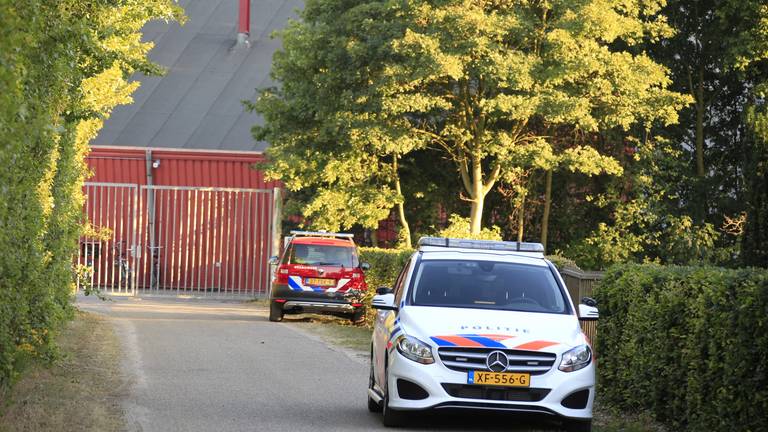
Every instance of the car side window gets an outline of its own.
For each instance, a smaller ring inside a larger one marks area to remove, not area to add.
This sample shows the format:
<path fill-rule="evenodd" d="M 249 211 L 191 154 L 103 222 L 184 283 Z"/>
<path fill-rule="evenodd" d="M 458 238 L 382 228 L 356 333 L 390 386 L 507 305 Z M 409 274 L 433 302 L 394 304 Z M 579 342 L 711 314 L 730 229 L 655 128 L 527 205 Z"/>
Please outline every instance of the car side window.
<path fill-rule="evenodd" d="M 405 280 L 407 279 L 407 275 L 411 264 L 411 259 L 405 265 L 401 271 L 398 277 L 394 288 L 395 300 L 395 304 L 399 305 L 403 295 L 404 291 Z"/>

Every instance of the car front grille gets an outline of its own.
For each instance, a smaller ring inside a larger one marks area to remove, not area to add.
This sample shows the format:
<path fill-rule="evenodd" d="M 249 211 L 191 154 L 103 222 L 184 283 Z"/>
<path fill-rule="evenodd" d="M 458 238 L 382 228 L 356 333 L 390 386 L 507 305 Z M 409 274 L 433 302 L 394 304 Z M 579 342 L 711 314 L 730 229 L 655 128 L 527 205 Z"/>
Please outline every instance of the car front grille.
<path fill-rule="evenodd" d="M 556 355 L 552 353 L 546 353 L 531 351 L 485 348 L 474 348 L 445 347 L 437 349 L 440 359 L 445 366 L 452 370 L 463 372 L 471 370 L 478 371 L 489 371 L 486 362 L 489 353 L 496 351 L 501 351 L 506 354 L 509 362 L 506 372 L 514 372 L 529 373 L 532 375 L 540 375 L 549 371 L 552 367 L 556 359 Z"/>
<path fill-rule="evenodd" d="M 490 386 L 443 383 L 442 386 L 450 396 L 459 398 L 524 402 L 538 402 L 545 398 L 550 391 L 549 389 L 531 388 L 505 388 Z"/>

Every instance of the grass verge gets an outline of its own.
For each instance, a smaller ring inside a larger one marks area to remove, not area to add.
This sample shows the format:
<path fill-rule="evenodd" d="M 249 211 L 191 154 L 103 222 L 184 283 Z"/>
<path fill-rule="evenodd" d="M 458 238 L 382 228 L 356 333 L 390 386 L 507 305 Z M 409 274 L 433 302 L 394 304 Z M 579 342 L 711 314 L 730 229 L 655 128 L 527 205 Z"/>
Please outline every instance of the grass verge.
<path fill-rule="evenodd" d="M 351 325 L 346 321 L 330 317 L 315 315 L 307 315 L 297 319 L 286 318 L 286 322 L 295 323 L 318 336 L 327 342 L 354 351 L 367 358 L 370 348 L 371 330 L 363 326 Z M 652 420 L 651 416 L 644 414 L 634 414 L 618 413 L 603 407 L 597 403 L 594 409 L 593 432 L 666 432 L 662 426 Z"/>
<path fill-rule="evenodd" d="M 371 329 L 364 326 L 355 325 L 346 320 L 329 316 L 315 315 L 300 315 L 295 318 L 287 314 L 284 319 L 286 323 L 291 323 L 316 335 L 327 342 L 367 356 L 369 351 L 371 340 Z"/>
<path fill-rule="evenodd" d="M 120 399 L 126 390 L 125 383 L 120 371 L 120 351 L 119 342 L 111 326 L 104 318 L 86 312 L 77 312 L 74 320 L 69 323 L 58 339 L 61 357 L 51 365 L 33 360 L 7 395 L 7 402 L 0 410 L 0 431 L 40 431 L 117 431 L 126 429 Z"/>

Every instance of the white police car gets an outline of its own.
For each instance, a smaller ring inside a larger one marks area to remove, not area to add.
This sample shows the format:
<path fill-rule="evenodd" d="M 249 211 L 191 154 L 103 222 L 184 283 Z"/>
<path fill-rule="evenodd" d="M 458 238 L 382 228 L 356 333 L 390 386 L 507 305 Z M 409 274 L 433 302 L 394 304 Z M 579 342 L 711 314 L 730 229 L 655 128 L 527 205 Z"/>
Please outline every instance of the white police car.
<path fill-rule="evenodd" d="M 389 427 L 402 424 L 404 411 L 432 409 L 474 409 L 546 414 L 560 417 L 568 430 L 591 431 L 592 406 L 595 394 L 595 369 L 592 349 L 579 324 L 579 318 L 562 279 L 554 266 L 544 258 L 541 244 L 436 238 L 421 238 L 419 247 L 399 275 L 393 288 L 379 288 L 372 302 L 378 312 L 372 339 L 368 403 L 370 411 L 383 411 L 383 423 Z M 597 309 L 591 306 L 578 305 L 581 317 L 597 318 Z"/>

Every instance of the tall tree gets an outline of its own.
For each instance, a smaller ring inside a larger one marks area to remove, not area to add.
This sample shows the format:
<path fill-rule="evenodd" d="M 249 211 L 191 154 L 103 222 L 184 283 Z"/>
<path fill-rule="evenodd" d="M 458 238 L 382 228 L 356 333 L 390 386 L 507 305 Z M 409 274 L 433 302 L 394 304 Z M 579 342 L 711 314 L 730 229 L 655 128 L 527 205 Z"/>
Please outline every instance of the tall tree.
<path fill-rule="evenodd" d="M 686 97 L 666 90 L 666 70 L 643 54 L 629 51 L 641 42 L 670 33 L 658 11 L 663 1 L 615 0 L 513 2 L 496 0 L 398 1 L 309 0 L 300 23 L 293 23 L 283 34 L 285 49 L 274 58 L 273 75 L 283 87 L 265 92 L 253 107 L 265 117 L 265 126 L 255 127 L 257 137 L 271 141 L 269 175 L 283 179 L 289 188 L 313 188 L 318 192 L 304 213 L 317 214 L 330 193 L 348 197 L 365 193 L 367 198 L 383 197 L 377 200 L 343 199 L 348 213 L 370 216 L 365 223 L 403 199 L 392 188 L 396 173 L 388 168 L 396 157 L 427 145 L 441 149 L 454 163 L 470 207 L 471 232 L 480 232 L 485 198 L 505 171 L 521 166 L 518 155 L 534 152 L 552 153 L 549 143 L 536 132 L 541 124 L 551 128 L 566 125 L 586 131 L 615 127 L 626 128 L 638 122 L 673 122 Z M 348 167 L 347 177 L 336 175 Z M 344 160 L 366 162 L 357 165 Z"/>
<path fill-rule="evenodd" d="M 745 139 L 748 134 L 744 113 L 756 82 L 745 73 L 749 66 L 765 58 L 765 30 L 760 28 L 760 22 L 765 19 L 766 4 L 759 0 L 669 0 L 663 11 L 676 33 L 648 46 L 652 58 L 670 69 L 673 82 L 671 89 L 692 95 L 694 103 L 680 112 L 681 120 L 678 126 L 664 129 L 663 134 L 680 143 L 691 166 L 692 180 L 678 182 L 680 211 L 691 214 L 697 223 L 711 222 L 720 225 L 724 216 L 737 214 L 743 209 L 745 184 L 742 173 L 745 155 L 749 153 Z"/>
<path fill-rule="evenodd" d="M 521 166 L 530 153 L 554 154 L 551 144 L 538 130 L 567 126 L 586 131 L 615 127 L 627 128 L 638 122 L 675 122 L 677 111 L 687 98 L 664 89 L 668 83 L 665 70 L 642 53 L 634 54 L 628 50 L 645 39 L 666 35 L 669 29 L 657 14 L 662 2 L 614 2 L 610 1 L 562 2 L 537 1 L 525 2 L 452 0 L 396 3 L 403 10 L 399 15 L 407 21 L 405 34 L 392 42 L 395 54 L 381 82 L 382 103 L 394 114 L 409 120 L 412 134 L 423 138 L 442 149 L 455 164 L 471 207 L 470 215 L 472 232 L 480 231 L 485 197 L 505 171 Z"/>
<path fill-rule="evenodd" d="M 541 232 L 540 241 L 546 249 L 548 241 L 550 211 L 552 199 L 552 185 L 553 173 L 557 170 L 567 170 L 573 173 L 577 172 L 590 177 L 601 174 L 622 175 L 623 169 L 617 160 L 609 156 L 602 155 L 593 147 L 580 145 L 564 149 L 560 154 L 554 155 L 541 165 L 545 170 L 545 182 L 544 205 L 541 224 Z"/>
<path fill-rule="evenodd" d="M 735 23 L 734 30 L 726 37 L 730 47 L 728 61 L 743 78 L 749 90 L 745 120 L 747 132 L 744 137 L 745 145 L 743 172 L 746 192 L 745 201 L 746 224 L 742 242 L 742 264 L 768 267 L 768 23 L 768 4 L 758 0 L 731 0 L 724 5 L 719 14 L 722 20 Z"/>
<path fill-rule="evenodd" d="M 302 21 L 292 23 L 279 34 L 283 40 L 283 49 L 275 54 L 271 75 L 281 84 L 279 88 L 265 89 L 251 108 L 264 116 L 265 124 L 254 127 L 255 137 L 269 141 L 267 176 L 282 180 L 289 190 L 308 192 L 309 197 L 302 210 L 313 226 L 333 230 L 359 224 L 367 228 L 376 228 L 380 220 L 385 219 L 393 207 L 397 207 L 405 242 L 410 246 L 409 227 L 405 215 L 399 165 L 402 156 L 417 148 L 423 147 L 424 142 L 409 136 L 403 128 L 404 119 L 391 119 L 373 94 L 376 88 L 370 84 L 379 78 L 393 53 L 388 43 L 405 30 L 385 1 L 308 0 L 301 15 Z"/>
<path fill-rule="evenodd" d="M 768 108 L 762 107 L 750 107 L 748 117 L 751 127 L 751 137 L 752 150 L 749 164 L 746 168 L 750 171 L 747 187 L 747 216 L 742 249 L 743 263 L 748 265 L 768 267 Z"/>

